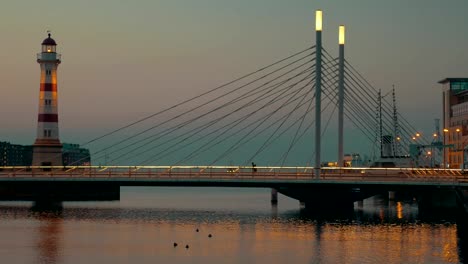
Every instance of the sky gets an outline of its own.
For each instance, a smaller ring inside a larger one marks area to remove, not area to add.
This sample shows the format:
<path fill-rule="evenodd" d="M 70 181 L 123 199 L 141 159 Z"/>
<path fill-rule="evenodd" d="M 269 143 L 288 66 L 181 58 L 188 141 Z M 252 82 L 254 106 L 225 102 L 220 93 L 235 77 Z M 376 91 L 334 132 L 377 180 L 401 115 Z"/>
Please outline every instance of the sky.
<path fill-rule="evenodd" d="M 392 1 L 374 0 L 314 0 L 195 0 L 101 0 L 65 1 L 61 0 L 23 1 L 3 1 L 0 11 L 0 31 L 2 35 L 0 77 L 2 81 L 0 99 L 0 140 L 23 144 L 32 144 L 35 138 L 39 85 L 39 66 L 36 62 L 36 57 L 47 30 L 51 30 L 63 59 L 58 71 L 60 132 L 62 141 L 80 143 L 136 119 L 170 106 L 312 45 L 315 41 L 314 22 L 316 8 L 324 11 L 323 46 L 333 54 L 337 54 L 337 31 L 340 24 L 346 24 L 346 58 L 377 88 L 388 91 L 395 85 L 399 111 L 424 134 L 431 134 L 434 128 L 434 118 L 441 118 L 441 86 L 436 82 L 447 77 L 468 77 L 468 32 L 465 27 L 468 23 L 468 0 L 396 0 Z M 347 144 L 345 152 L 359 151 L 356 146 Z M 323 142 L 332 145 L 337 142 Z"/>

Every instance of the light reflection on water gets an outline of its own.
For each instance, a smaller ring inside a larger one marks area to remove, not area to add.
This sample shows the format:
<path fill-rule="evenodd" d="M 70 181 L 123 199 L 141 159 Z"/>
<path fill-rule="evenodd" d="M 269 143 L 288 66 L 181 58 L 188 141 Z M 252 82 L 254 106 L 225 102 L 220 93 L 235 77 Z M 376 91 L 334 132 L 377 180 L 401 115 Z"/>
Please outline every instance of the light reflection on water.
<path fill-rule="evenodd" d="M 297 201 L 281 196 L 278 207 L 269 206 L 269 189 L 212 188 L 124 188 L 121 202 L 92 203 L 64 203 L 62 207 L 44 209 L 33 207 L 31 203 L 0 203 L 0 254 L 3 263 L 200 263 L 455 263 L 462 262 L 466 249 L 466 240 L 454 217 L 449 215 L 435 216 L 428 220 L 419 215 L 417 204 L 411 201 L 389 202 L 378 198 L 365 200 L 361 206 L 356 204 L 354 212 L 347 214 L 327 215 L 307 213 L 300 209 Z M 178 247 L 173 247 L 174 242 L 178 243 Z"/>

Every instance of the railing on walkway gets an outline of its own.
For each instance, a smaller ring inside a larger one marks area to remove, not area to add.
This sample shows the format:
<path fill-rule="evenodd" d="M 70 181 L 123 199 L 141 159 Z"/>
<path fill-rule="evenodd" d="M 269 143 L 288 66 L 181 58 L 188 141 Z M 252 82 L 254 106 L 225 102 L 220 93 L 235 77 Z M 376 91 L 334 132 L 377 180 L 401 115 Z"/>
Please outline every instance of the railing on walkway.
<path fill-rule="evenodd" d="M 50 178 L 108 178 L 123 179 L 127 178 L 156 179 L 186 179 L 239 180 L 261 180 L 265 181 L 278 180 L 302 180 L 306 181 L 315 180 L 314 167 L 263 167 L 241 166 L 33 166 L 19 167 L 0 167 L 0 178 L 39 178 L 43 177 Z M 411 168 L 361 168 L 339 167 L 325 167 L 321 169 L 320 180 L 368 182 L 413 182 L 442 183 L 463 184 L 468 183 L 468 175 L 457 169 Z"/>

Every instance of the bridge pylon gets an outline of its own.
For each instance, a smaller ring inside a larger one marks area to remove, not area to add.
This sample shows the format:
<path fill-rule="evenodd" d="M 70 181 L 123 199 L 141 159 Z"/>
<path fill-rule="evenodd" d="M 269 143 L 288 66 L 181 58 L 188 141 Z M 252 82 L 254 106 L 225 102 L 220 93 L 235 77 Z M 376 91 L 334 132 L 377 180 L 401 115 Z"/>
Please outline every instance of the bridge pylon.
<path fill-rule="evenodd" d="M 315 101 L 316 105 L 315 112 L 315 172 L 315 178 L 320 179 L 321 157 L 321 99 L 322 69 L 322 14 L 323 16 L 322 10 L 316 10 L 316 52 L 315 69 L 316 73 L 315 88 Z"/>
<path fill-rule="evenodd" d="M 338 83 L 338 166 L 343 167 L 344 165 L 344 151 L 343 147 L 344 143 L 344 124 L 343 126 L 344 120 L 344 56 L 345 34 L 345 26 L 340 24 L 339 29 L 339 48 Z"/>

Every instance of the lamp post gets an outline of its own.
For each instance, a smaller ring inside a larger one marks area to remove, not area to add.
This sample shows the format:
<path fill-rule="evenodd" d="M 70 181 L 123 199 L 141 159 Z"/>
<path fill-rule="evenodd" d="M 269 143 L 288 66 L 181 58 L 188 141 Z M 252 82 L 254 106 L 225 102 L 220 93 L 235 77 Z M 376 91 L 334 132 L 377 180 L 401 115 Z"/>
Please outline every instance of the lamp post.
<path fill-rule="evenodd" d="M 434 160 L 434 145 L 436 142 L 436 140 L 439 140 L 438 137 L 437 133 L 434 133 L 433 136 L 433 140 L 431 144 L 431 168 L 434 168 L 435 167 Z"/>
<path fill-rule="evenodd" d="M 450 131 L 446 128 L 444 128 L 443 131 L 444 132 L 443 135 L 443 168 L 445 169 L 447 168 L 447 164 L 446 155 L 447 155 L 445 146 L 446 144 L 446 136 L 444 135 Z"/>

